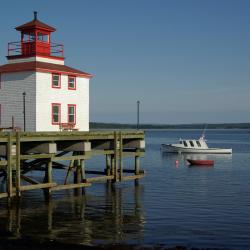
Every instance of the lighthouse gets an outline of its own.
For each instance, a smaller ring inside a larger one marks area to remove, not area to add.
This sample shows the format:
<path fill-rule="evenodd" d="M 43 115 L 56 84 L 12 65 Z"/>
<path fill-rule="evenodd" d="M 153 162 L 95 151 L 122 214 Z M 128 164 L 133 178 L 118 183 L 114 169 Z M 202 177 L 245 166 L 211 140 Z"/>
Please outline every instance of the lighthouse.
<path fill-rule="evenodd" d="M 34 12 L 34 20 L 14 28 L 20 33 L 20 41 L 8 43 L 7 63 L 0 66 L 0 127 L 10 127 L 14 120 L 15 126 L 27 131 L 59 131 L 63 129 L 72 129 L 82 131 L 89 131 L 89 82 L 92 75 L 82 71 L 65 65 L 64 48 L 63 44 L 53 43 L 51 37 L 52 33 L 56 31 L 55 28 L 38 20 L 37 16 L 37 12 Z"/>

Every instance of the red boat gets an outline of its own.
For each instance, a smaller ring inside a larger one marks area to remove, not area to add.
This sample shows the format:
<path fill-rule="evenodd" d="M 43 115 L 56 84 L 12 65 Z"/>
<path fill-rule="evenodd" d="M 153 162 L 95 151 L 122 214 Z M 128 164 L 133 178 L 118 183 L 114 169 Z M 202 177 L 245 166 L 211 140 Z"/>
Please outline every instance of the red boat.
<path fill-rule="evenodd" d="M 194 165 L 207 166 L 212 166 L 214 165 L 214 161 L 212 160 L 198 160 L 186 159 L 190 165 Z"/>

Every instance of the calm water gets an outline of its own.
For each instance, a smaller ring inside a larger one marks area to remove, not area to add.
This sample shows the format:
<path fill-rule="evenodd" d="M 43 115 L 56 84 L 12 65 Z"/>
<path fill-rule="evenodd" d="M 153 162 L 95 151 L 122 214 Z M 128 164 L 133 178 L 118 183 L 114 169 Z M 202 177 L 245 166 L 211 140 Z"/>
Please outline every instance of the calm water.
<path fill-rule="evenodd" d="M 142 167 L 146 170 L 147 176 L 140 181 L 139 185 L 135 186 L 133 181 L 117 184 L 113 187 L 103 183 L 95 184 L 86 190 L 85 197 L 74 197 L 72 190 L 54 193 L 52 201 L 46 203 L 43 198 L 43 193 L 39 191 L 26 192 L 20 204 L 11 206 L 7 210 L 7 203 L 5 199 L 0 200 L 0 232 L 10 238 L 16 238 L 29 237 L 41 240 L 51 239 L 58 241 L 92 245 L 99 244 L 120 243 L 146 245 L 156 245 L 160 244 L 169 247 L 179 245 L 187 247 L 245 249 L 250 249 L 250 135 L 249 131 L 233 130 L 228 131 L 218 130 L 214 131 L 208 130 L 206 136 L 211 147 L 218 147 L 233 148 L 233 156 L 199 156 L 215 160 L 215 167 L 187 167 L 184 155 L 172 155 L 161 153 L 160 148 L 160 143 L 173 143 L 180 138 L 199 138 L 201 131 L 179 130 L 181 131 L 146 131 L 146 137 L 147 145 L 146 154 L 142 161 Z M 87 162 L 87 169 L 101 169 L 104 164 L 104 158 L 97 158 Z M 61 181 L 64 177 L 65 173 L 54 171 L 54 178 Z M 132 167 L 133 161 L 128 159 L 123 164 L 128 167 Z M 179 164 L 175 165 L 178 159 Z"/>

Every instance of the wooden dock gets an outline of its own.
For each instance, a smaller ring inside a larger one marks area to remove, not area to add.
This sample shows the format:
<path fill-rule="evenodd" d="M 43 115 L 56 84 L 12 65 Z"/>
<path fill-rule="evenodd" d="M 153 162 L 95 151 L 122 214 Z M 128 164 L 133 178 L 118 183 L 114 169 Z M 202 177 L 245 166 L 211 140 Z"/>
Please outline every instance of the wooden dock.
<path fill-rule="evenodd" d="M 81 191 L 83 187 L 89 187 L 95 182 L 101 181 L 114 182 L 118 182 L 126 180 L 138 180 L 144 176 L 144 171 L 140 169 L 140 157 L 144 155 L 145 149 L 145 136 L 143 131 L 102 131 L 80 132 L 76 131 L 72 132 L 65 131 L 61 132 L 0 132 L 0 178 L 4 178 L 6 185 L 6 189 L 0 193 L 0 198 L 9 197 L 21 197 L 22 192 L 37 189 L 43 189 L 48 196 L 54 191 L 66 189 L 73 189 L 77 192 Z M 97 155 L 103 155 L 105 159 L 104 167 L 103 171 L 90 169 L 85 170 L 85 161 Z M 58 183 L 53 180 L 53 169 L 61 169 L 65 177 L 63 183 Z M 134 167 L 127 169 L 123 168 L 123 157 L 134 157 Z M 43 182 L 39 181 L 26 175 L 31 171 L 40 171 Z M 72 172 L 74 176 L 73 182 L 69 182 L 69 177 Z M 69 164 L 64 163 L 69 161 Z"/>

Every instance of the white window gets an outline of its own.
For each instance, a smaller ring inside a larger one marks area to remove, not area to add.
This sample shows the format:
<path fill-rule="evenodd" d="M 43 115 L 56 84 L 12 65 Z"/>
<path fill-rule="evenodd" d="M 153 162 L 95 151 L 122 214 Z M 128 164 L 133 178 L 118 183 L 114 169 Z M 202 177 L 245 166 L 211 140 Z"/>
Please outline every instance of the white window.
<path fill-rule="evenodd" d="M 68 104 L 68 123 L 76 124 L 76 105 L 74 104 Z"/>
<path fill-rule="evenodd" d="M 69 76 L 68 79 L 68 89 L 75 90 L 76 88 L 76 77 L 72 76 Z"/>
<path fill-rule="evenodd" d="M 52 88 L 61 88 L 61 78 L 60 74 L 52 74 Z"/>
<path fill-rule="evenodd" d="M 61 117 L 61 104 L 57 103 L 52 103 L 52 124 L 55 125 L 60 123 Z"/>

